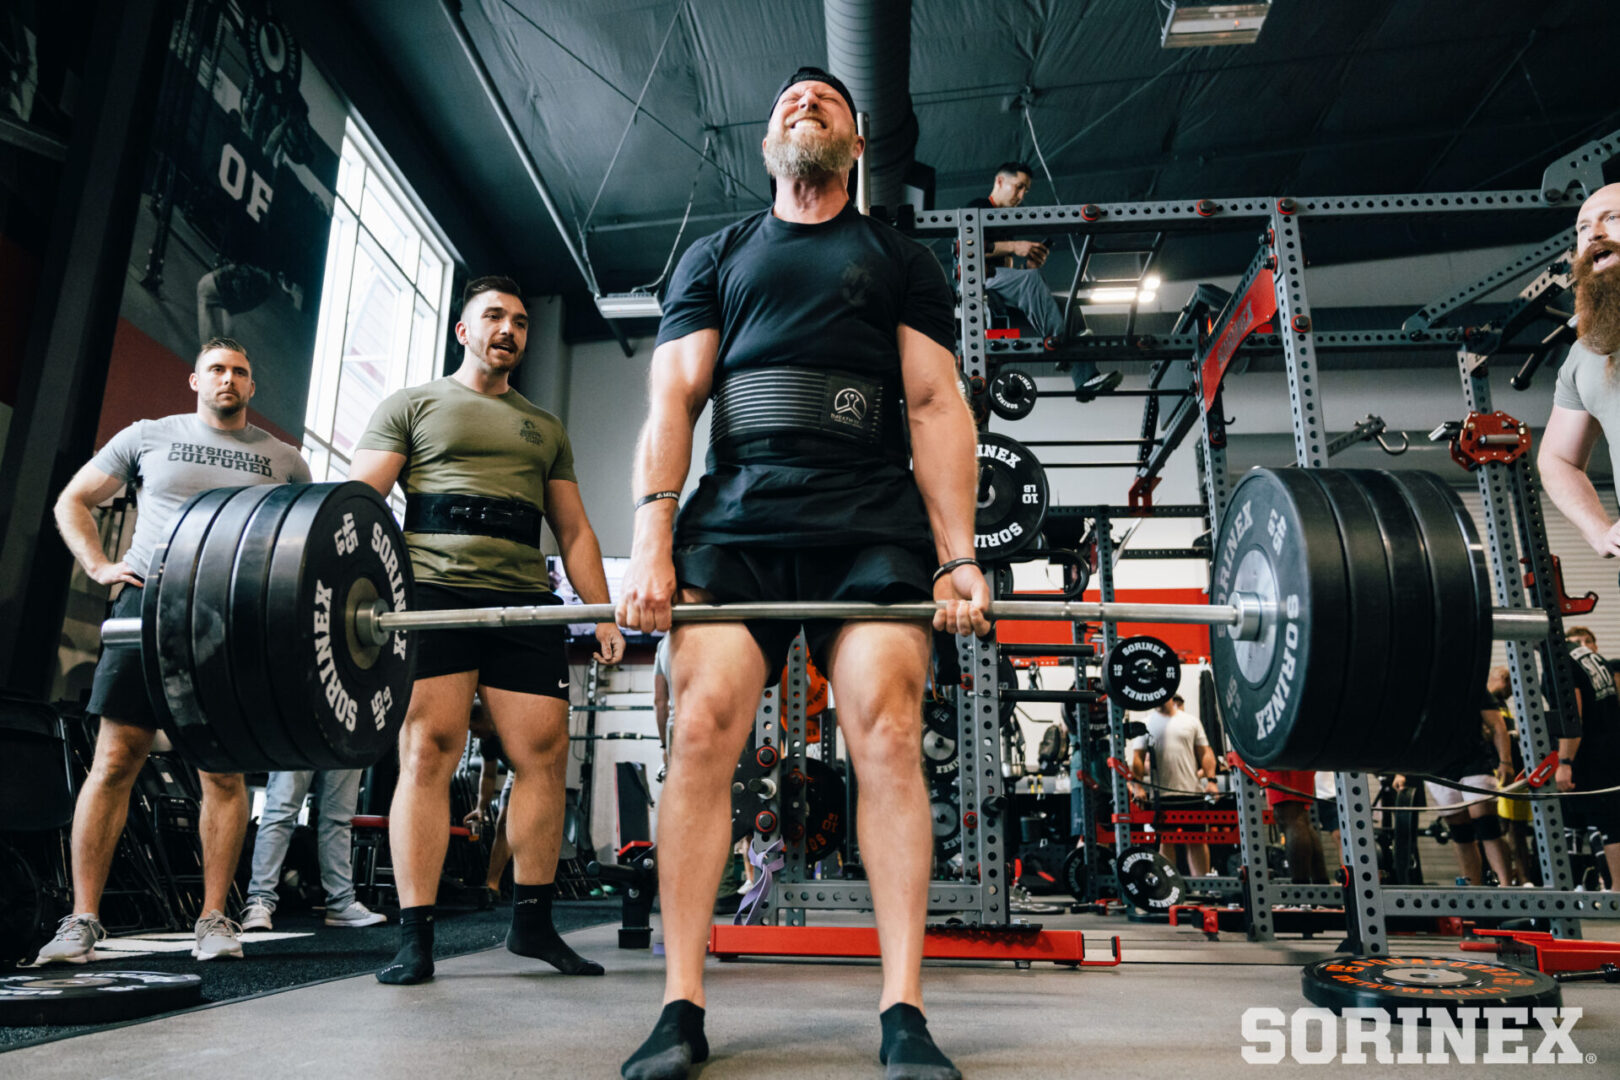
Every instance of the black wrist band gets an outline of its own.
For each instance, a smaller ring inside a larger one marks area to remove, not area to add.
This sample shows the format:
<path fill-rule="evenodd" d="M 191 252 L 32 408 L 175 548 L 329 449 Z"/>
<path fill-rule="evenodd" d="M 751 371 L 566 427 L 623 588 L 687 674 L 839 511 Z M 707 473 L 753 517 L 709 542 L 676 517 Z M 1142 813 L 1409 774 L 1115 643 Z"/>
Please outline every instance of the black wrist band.
<path fill-rule="evenodd" d="M 936 582 L 942 577 L 950 573 L 959 567 L 969 565 L 977 567 L 979 565 L 976 559 L 971 557 L 965 557 L 948 561 L 937 568 L 932 577 L 932 582 Z"/>
<path fill-rule="evenodd" d="M 642 496 L 635 501 L 633 509 L 637 510 L 650 503 L 662 499 L 669 499 L 678 501 L 680 497 L 680 491 L 659 491 Z"/>

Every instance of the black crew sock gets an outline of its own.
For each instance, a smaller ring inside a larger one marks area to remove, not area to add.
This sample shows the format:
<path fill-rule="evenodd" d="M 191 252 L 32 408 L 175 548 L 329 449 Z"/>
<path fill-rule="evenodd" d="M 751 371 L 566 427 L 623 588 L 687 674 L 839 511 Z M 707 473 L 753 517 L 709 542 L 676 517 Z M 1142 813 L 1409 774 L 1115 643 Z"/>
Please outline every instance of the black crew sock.
<path fill-rule="evenodd" d="M 555 884 L 535 885 L 513 884 L 513 919 L 506 943 L 508 950 L 516 954 L 541 959 L 567 975 L 604 975 L 604 969 L 600 964 L 579 956 L 562 939 L 553 925 L 552 902 L 555 892 Z"/>
<path fill-rule="evenodd" d="M 378 981 L 386 984 L 411 985 L 430 980 L 434 975 L 433 952 L 434 922 L 434 905 L 425 905 L 400 909 L 401 946 L 393 960 L 375 975 Z"/>
<path fill-rule="evenodd" d="M 677 1000 L 665 1006 L 651 1034 L 620 1069 L 625 1080 L 686 1080 L 690 1066 L 705 1061 L 710 1050 L 703 1030 L 705 1010 L 689 1001 Z"/>
<path fill-rule="evenodd" d="M 882 1036 L 879 1055 L 880 1063 L 885 1065 L 885 1080 L 961 1080 L 961 1074 L 954 1065 L 935 1045 L 927 1029 L 926 1019 L 920 1010 L 910 1004 L 898 1003 L 880 1013 Z"/>

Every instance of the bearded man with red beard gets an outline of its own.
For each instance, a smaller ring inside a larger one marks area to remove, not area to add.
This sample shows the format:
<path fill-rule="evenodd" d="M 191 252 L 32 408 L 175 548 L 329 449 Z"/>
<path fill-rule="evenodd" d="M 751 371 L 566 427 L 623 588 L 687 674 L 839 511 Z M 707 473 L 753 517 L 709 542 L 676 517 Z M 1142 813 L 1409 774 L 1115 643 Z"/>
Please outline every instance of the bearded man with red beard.
<path fill-rule="evenodd" d="M 1599 435 L 1608 431 L 1610 460 L 1616 476 L 1620 476 L 1620 374 L 1617 363 L 1620 350 L 1620 183 L 1601 187 L 1586 200 L 1578 215 L 1574 271 L 1578 338 L 1559 371 L 1553 405 L 1537 459 L 1544 487 L 1556 506 L 1599 554 L 1609 559 L 1620 554 L 1620 522 L 1612 522 L 1586 470 Z M 1597 746 L 1583 748 L 1581 737 L 1560 739 L 1557 787 L 1563 791 L 1594 788 L 1593 773 L 1620 774 L 1620 760 L 1599 763 Z"/>
<path fill-rule="evenodd" d="M 1617 477 L 1620 472 L 1620 373 L 1616 359 L 1620 356 L 1620 184 L 1609 184 L 1590 196 L 1579 211 L 1574 266 L 1578 338 L 1559 371 L 1552 408 L 1537 459 L 1546 493 L 1597 553 L 1606 557 L 1620 556 L 1620 524 L 1610 519 L 1586 470 L 1599 434 L 1609 432 L 1610 455 Z"/>

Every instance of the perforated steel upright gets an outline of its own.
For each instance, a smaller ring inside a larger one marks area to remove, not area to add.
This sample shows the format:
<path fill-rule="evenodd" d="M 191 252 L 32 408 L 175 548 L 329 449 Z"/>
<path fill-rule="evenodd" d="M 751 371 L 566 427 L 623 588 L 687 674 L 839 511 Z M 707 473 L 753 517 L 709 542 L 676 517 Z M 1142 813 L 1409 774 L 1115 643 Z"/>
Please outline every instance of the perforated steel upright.
<path fill-rule="evenodd" d="M 1568 671 L 1552 556 L 1546 533 L 1536 477 L 1527 455 L 1513 462 L 1485 462 L 1476 473 L 1486 527 L 1486 537 L 1498 606 L 1541 607 L 1549 613 L 1549 639 L 1537 647 L 1527 642 L 1505 642 L 1515 700 L 1521 748 L 1527 769 L 1544 759 L 1558 746 L 1543 699 L 1555 717 L 1573 715 L 1574 692 Z M 1539 799 L 1532 802 L 1532 814 L 1543 883 L 1564 891 L 1574 885 L 1561 804 L 1554 800 Z M 1463 348 L 1457 356 L 1467 410 L 1487 414 L 1493 411 L 1488 365 Z M 1553 931 L 1562 937 L 1579 936 L 1579 921 L 1556 918 Z M 1534 576 L 1528 585 L 1519 570 L 1523 558 Z M 1538 647 L 1542 654 L 1542 672 L 1538 673 L 1535 656 Z"/>
<path fill-rule="evenodd" d="M 1110 518 L 1101 514 L 1095 519 L 1094 530 L 1097 548 L 1097 576 L 1100 600 L 1109 603 L 1115 601 L 1114 568 L 1114 553 Z M 1118 761 L 1129 762 L 1128 744 L 1124 732 L 1125 710 L 1114 697 L 1108 698 L 1108 723 L 1110 754 Z M 1126 817 L 1116 809 L 1130 807 L 1127 780 L 1112 768 L 1109 772 L 1116 819 Z M 1114 825 L 1115 853 L 1122 852 L 1132 844 L 1131 823 L 1127 820 L 1115 820 Z M 1103 648 L 1100 654 L 1106 658 L 1118 641 L 1117 625 L 1110 620 L 1100 623 Z"/>

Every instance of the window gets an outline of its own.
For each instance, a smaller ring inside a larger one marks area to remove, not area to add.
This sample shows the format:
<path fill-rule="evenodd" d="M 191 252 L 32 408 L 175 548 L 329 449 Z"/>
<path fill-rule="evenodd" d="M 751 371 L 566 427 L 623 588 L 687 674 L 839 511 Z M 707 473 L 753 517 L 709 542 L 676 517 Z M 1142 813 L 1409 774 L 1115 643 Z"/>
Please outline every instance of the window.
<path fill-rule="evenodd" d="M 346 478 L 355 446 L 377 405 L 393 391 L 433 379 L 442 349 L 450 306 L 451 260 L 355 124 L 350 123 L 344 136 L 326 265 L 303 445 L 315 482 Z M 404 511 L 398 491 L 390 497 L 398 514 Z"/>

